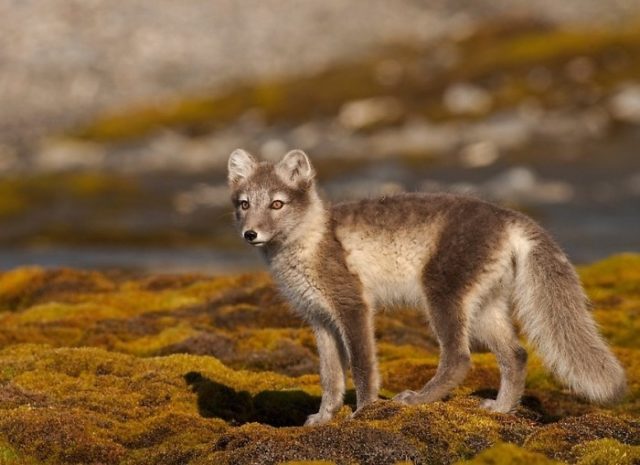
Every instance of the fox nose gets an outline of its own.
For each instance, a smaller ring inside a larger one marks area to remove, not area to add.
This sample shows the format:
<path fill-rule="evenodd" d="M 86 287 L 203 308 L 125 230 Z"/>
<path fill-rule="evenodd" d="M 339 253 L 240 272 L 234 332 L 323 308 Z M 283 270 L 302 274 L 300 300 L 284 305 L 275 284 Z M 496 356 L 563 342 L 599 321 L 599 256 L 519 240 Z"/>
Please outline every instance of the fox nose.
<path fill-rule="evenodd" d="M 252 230 L 246 230 L 248 231 L 244 232 L 244 237 L 246 240 L 250 242 L 254 241 L 257 237 L 258 236 L 257 232 L 256 232 Z"/>

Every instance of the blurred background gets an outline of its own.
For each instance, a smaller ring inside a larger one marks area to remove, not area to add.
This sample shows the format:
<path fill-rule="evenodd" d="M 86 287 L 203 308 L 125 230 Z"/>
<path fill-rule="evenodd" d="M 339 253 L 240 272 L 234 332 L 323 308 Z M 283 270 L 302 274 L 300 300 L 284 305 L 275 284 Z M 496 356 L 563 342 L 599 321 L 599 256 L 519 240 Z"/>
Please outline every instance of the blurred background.
<path fill-rule="evenodd" d="M 335 201 L 405 191 L 444 191 L 468 193 L 526 212 L 548 227 L 576 263 L 586 263 L 620 251 L 640 251 L 640 3 L 636 0 L 495 1 L 347 0 L 300 1 L 286 0 L 127 0 L 1 0 L 0 5 L 0 270 L 27 264 L 160 271 L 228 272 L 261 267 L 258 257 L 234 232 L 225 177 L 227 156 L 238 146 L 266 159 L 278 159 L 289 149 L 302 148 L 311 155 L 327 195 Z"/>

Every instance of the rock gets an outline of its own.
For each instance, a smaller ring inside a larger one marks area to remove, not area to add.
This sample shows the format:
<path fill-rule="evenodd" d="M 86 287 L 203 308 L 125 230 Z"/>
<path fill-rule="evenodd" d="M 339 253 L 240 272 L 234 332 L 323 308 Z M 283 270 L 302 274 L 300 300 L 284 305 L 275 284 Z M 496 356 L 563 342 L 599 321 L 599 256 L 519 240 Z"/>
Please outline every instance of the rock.
<path fill-rule="evenodd" d="M 317 123 L 313 121 L 310 121 L 294 128 L 289 134 L 293 146 L 306 150 L 312 150 L 321 142 L 323 128 Z"/>
<path fill-rule="evenodd" d="M 543 92 L 548 90 L 552 86 L 553 82 L 553 76 L 551 72 L 547 67 L 541 66 L 536 66 L 529 71 L 527 75 L 527 82 L 532 89 L 538 92 Z"/>
<path fill-rule="evenodd" d="M 364 99 L 345 103 L 340 110 L 338 117 L 338 122 L 345 127 L 354 130 L 365 128 L 376 124 L 395 121 L 402 113 L 402 105 L 398 99 L 391 97 L 376 97 L 374 98 Z"/>
<path fill-rule="evenodd" d="M 607 126 L 607 119 L 602 117 L 600 112 L 589 112 L 576 114 L 572 112 L 560 111 L 548 111 L 540 120 L 538 124 L 532 126 L 532 132 L 537 136 L 558 140 L 569 141 L 579 141 L 592 136 L 601 134 Z"/>
<path fill-rule="evenodd" d="M 569 61 L 565 67 L 565 74 L 572 80 L 578 83 L 586 83 L 591 79 L 595 71 L 595 65 L 592 59 L 584 56 L 580 56 Z"/>
<path fill-rule="evenodd" d="M 441 154 L 452 150 L 459 142 L 459 131 L 455 124 L 432 124 L 422 119 L 412 119 L 399 128 L 386 129 L 376 133 L 369 138 L 369 143 L 373 152 L 379 155 L 402 154 Z"/>
<path fill-rule="evenodd" d="M 456 115 L 465 114 L 483 114 L 490 110 L 493 100 L 489 92 L 482 88 L 476 85 L 468 83 L 457 83 L 447 88 L 443 97 L 443 102 L 447 110 L 451 113 Z"/>
<path fill-rule="evenodd" d="M 465 146 L 460 153 L 461 165 L 472 168 L 477 168 L 490 165 L 498 159 L 499 155 L 499 151 L 496 144 L 491 141 L 482 141 Z"/>
<path fill-rule="evenodd" d="M 4 173 L 12 171 L 17 168 L 18 164 L 18 158 L 17 151 L 12 147 L 4 144 L 0 144 L 0 173 Z"/>
<path fill-rule="evenodd" d="M 464 133 L 464 139 L 471 142 L 487 142 L 492 143 L 498 149 L 513 149 L 521 147 L 530 139 L 532 131 L 533 124 L 521 117 L 519 112 L 503 112 L 476 124 L 469 125 L 468 129 Z"/>
<path fill-rule="evenodd" d="M 174 206 L 177 212 L 184 215 L 192 213 L 200 208 L 220 208 L 229 206 L 229 189 L 226 184 L 212 185 L 201 183 L 189 190 L 178 193 L 174 198 Z"/>
<path fill-rule="evenodd" d="M 640 172 L 638 172 L 630 177 L 626 182 L 626 186 L 629 193 L 636 196 L 640 196 Z"/>
<path fill-rule="evenodd" d="M 375 76 L 377 81 L 381 84 L 387 86 L 392 86 L 398 83 L 402 76 L 404 71 L 403 66 L 399 61 L 388 59 L 378 63 L 375 69 Z"/>
<path fill-rule="evenodd" d="M 261 145 L 260 149 L 260 153 L 262 157 L 266 160 L 273 162 L 277 161 L 289 150 L 294 147 L 289 148 L 286 142 L 280 139 L 272 138 L 266 141 Z"/>
<path fill-rule="evenodd" d="M 49 139 L 43 141 L 36 155 L 33 160 L 33 168 L 38 171 L 43 171 L 47 172 L 56 171 L 64 171 L 78 169 L 95 169 L 101 167 L 105 158 L 105 149 L 99 144 L 72 139 Z"/>
<path fill-rule="evenodd" d="M 631 123 L 640 124 L 640 84 L 635 83 L 626 86 L 618 91 L 609 101 L 609 109 L 613 117 L 618 120 Z"/>
<path fill-rule="evenodd" d="M 574 194 L 573 189 L 570 184 L 559 181 L 540 181 L 531 169 L 523 167 L 517 167 L 508 170 L 498 175 L 481 186 L 481 190 L 494 199 L 507 203 L 560 203 L 570 201 Z"/>

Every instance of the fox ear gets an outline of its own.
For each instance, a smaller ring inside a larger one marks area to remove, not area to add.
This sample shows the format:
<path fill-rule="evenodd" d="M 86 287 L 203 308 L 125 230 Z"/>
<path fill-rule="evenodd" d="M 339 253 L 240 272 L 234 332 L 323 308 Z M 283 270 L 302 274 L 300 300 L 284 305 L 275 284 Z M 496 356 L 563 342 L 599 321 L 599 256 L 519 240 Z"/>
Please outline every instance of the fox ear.
<path fill-rule="evenodd" d="M 297 184 L 300 182 L 307 182 L 312 180 L 315 175 L 315 171 L 312 166 L 308 157 L 303 150 L 292 150 L 286 154 L 280 162 L 276 166 L 276 172 L 282 177 L 285 182 L 290 183 Z"/>
<path fill-rule="evenodd" d="M 230 184 L 237 184 L 248 178 L 255 169 L 257 163 L 254 157 L 243 149 L 236 149 L 231 154 L 228 161 L 228 179 Z"/>

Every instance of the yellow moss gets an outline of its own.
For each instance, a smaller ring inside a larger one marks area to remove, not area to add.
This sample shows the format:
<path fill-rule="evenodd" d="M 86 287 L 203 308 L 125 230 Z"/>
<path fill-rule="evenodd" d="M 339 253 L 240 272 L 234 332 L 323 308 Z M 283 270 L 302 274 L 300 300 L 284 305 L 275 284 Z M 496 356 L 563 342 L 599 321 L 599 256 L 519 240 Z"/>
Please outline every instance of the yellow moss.
<path fill-rule="evenodd" d="M 526 384 L 527 388 L 533 389 L 554 391 L 560 389 L 560 386 L 538 356 L 534 349 L 529 347 L 528 350 L 529 357 L 527 363 L 527 377 Z"/>
<path fill-rule="evenodd" d="M 0 183 L 0 218 L 7 219 L 26 210 L 28 207 L 28 203 L 27 199 L 15 190 Z"/>
<path fill-rule="evenodd" d="M 573 447 L 572 451 L 574 455 L 578 457 L 577 465 L 607 465 L 611 464 L 620 465 L 635 465 L 640 463 L 640 446 L 635 446 L 624 444 L 612 439 L 602 439 L 600 440 L 590 441 Z"/>
<path fill-rule="evenodd" d="M 532 32 L 517 36 L 510 40 L 496 41 L 492 50 L 487 50 L 479 60 L 486 69 L 501 69 L 512 66 L 540 62 L 544 62 L 554 59 L 576 56 L 592 55 L 600 53 L 608 48 L 623 46 L 636 46 L 640 41 L 640 36 L 635 28 L 613 30 L 607 29 L 598 29 L 585 30 L 571 29 Z"/>
<path fill-rule="evenodd" d="M 319 460 L 312 460 L 308 461 L 292 461 L 282 462 L 278 465 L 335 465 L 335 462 L 331 461 Z"/>
<path fill-rule="evenodd" d="M 32 306 L 14 317 L 14 322 L 19 324 L 24 323 L 46 323 L 56 321 L 73 320 L 79 323 L 85 323 L 89 321 L 110 318 L 122 318 L 128 316 L 126 310 L 92 304 L 91 302 L 76 304 L 53 302 Z"/>
<path fill-rule="evenodd" d="M 455 462 L 459 465 L 500 465 L 504 464 L 519 465 L 553 465 L 563 463 L 548 458 L 542 454 L 531 452 L 512 444 L 504 443 L 500 443 L 480 453 L 472 459 L 463 461 Z"/>
<path fill-rule="evenodd" d="M 69 177 L 66 185 L 70 194 L 81 198 L 96 197 L 102 197 L 117 192 L 121 195 L 138 195 L 139 191 L 137 183 L 132 179 L 125 177 L 119 177 L 107 175 L 100 173 L 89 173 L 79 173 Z"/>
<path fill-rule="evenodd" d="M 640 294 L 640 255 L 628 253 L 613 256 L 588 266 L 582 267 L 579 269 L 582 280 L 586 288 L 594 292 L 599 290 L 610 295 L 614 293 L 631 293 Z"/>
<path fill-rule="evenodd" d="M 180 291 L 170 290 L 155 292 L 138 289 L 134 283 L 128 283 L 123 286 L 120 291 L 107 294 L 85 295 L 78 296 L 78 301 L 90 302 L 115 308 L 127 310 L 129 316 L 147 312 L 174 309 L 203 303 L 202 299 L 186 295 Z"/>
<path fill-rule="evenodd" d="M 179 324 L 176 326 L 167 328 L 158 334 L 139 338 L 129 342 L 120 342 L 115 345 L 114 349 L 131 354 L 143 357 L 155 354 L 161 349 L 172 344 L 178 343 L 198 332 L 186 324 Z"/>
<path fill-rule="evenodd" d="M 37 465 L 41 463 L 33 458 L 25 456 L 14 449 L 9 443 L 4 440 L 0 439 L 0 465 Z"/>
<path fill-rule="evenodd" d="M 634 419 L 625 415 L 613 415 L 607 412 L 601 412 L 575 417 L 567 417 L 555 423 L 543 426 L 526 439 L 525 445 L 527 449 L 544 453 L 549 456 L 566 460 L 574 459 L 572 449 L 573 445 L 601 439 L 609 438 L 627 441 L 631 438 L 640 437 L 640 427 Z"/>
<path fill-rule="evenodd" d="M 292 329 L 288 328 L 280 329 L 275 329 L 270 328 L 266 329 L 254 329 L 245 331 L 242 338 L 237 345 L 237 349 L 248 353 L 259 350 L 275 350 L 280 346 L 283 340 L 296 341 L 303 339 L 307 342 L 312 338 L 309 329 Z"/>
<path fill-rule="evenodd" d="M 377 344 L 379 361 L 386 362 L 396 360 L 405 360 L 413 358 L 418 358 L 422 359 L 432 357 L 434 354 L 423 349 L 412 345 L 398 345 L 381 342 Z"/>
<path fill-rule="evenodd" d="M 28 293 L 34 282 L 40 281 L 45 272 L 41 267 L 23 267 L 11 271 L 5 272 L 0 274 L 0 305 L 6 305 L 8 301 L 13 300 L 19 301 L 23 298 L 29 298 L 24 294 Z M 0 308 L 2 310 L 8 310 L 4 308 Z"/>
<path fill-rule="evenodd" d="M 227 292 L 231 289 L 240 288 L 249 294 L 271 283 L 269 276 L 265 273 L 259 273 L 255 274 L 235 275 L 220 276 L 200 281 L 189 286 L 183 290 L 185 294 L 198 299 L 213 299 Z"/>
<path fill-rule="evenodd" d="M 191 463 L 241 463 L 259 459 L 262 446 L 285 462 L 294 458 L 341 460 L 322 453 L 330 443 L 356 458 L 361 452 L 359 444 L 369 444 L 380 454 L 402 446 L 420 463 L 447 463 L 476 456 L 472 463 L 499 463 L 505 457 L 537 463 L 541 452 L 558 459 L 588 464 L 606 463 L 607 456 L 635 458 L 637 447 L 624 444 L 637 432 L 637 417 L 640 412 L 640 349 L 629 338 L 633 331 L 636 293 L 634 286 L 636 257 L 626 255 L 581 270 L 590 293 L 601 293 L 595 311 L 628 375 L 630 392 L 620 405 L 603 407 L 582 402 L 556 383 L 531 350 L 526 402 L 515 415 L 492 414 L 479 408 L 480 399 L 470 392 L 498 388 L 500 378 L 493 354 L 473 354 L 474 366 L 464 383 L 447 401 L 407 408 L 389 401 L 378 402 L 349 421 L 350 409 L 345 406 L 331 425 L 315 428 L 274 428 L 256 423 L 234 428 L 219 418 L 202 418 L 202 412 L 221 411 L 210 408 L 213 397 L 188 385 L 184 376 L 190 373 L 215 386 L 216 382 L 252 402 L 262 402 L 271 414 L 289 415 L 281 401 L 301 399 L 311 405 L 321 393 L 318 373 L 296 377 L 272 372 L 233 369 L 213 357 L 181 354 L 152 356 L 168 346 L 211 333 L 212 346 L 233 342 L 234 366 L 258 366 L 250 359 L 276 357 L 287 360 L 301 350 L 302 358 L 313 357 L 314 340 L 309 329 L 288 316 L 265 274 L 221 277 L 152 277 L 111 280 L 98 273 L 28 269 L 0 274 L 0 287 L 4 284 L 12 311 L 0 314 L 0 437 L 6 436 L 6 446 L 0 442 L 0 453 L 9 449 L 20 457 L 44 458 L 45 451 L 57 464 L 73 461 L 70 457 L 97 457 L 104 463 L 140 464 Z M 393 334 L 412 330 L 416 323 L 411 314 L 385 314 L 385 324 L 378 328 L 383 395 L 391 396 L 402 389 L 421 387 L 435 372 L 439 355 L 417 337 L 414 343 L 395 344 Z M 500 444 L 501 440 L 524 444 L 524 449 Z M 18 344 L 22 341 L 48 341 L 52 345 Z M 537 421 L 555 416 L 560 420 L 547 424 Z M 300 448 L 295 455 L 286 455 L 289 447 Z M 607 272 L 619 276 L 610 281 Z M 74 440 L 79 446 L 64 446 Z"/>

